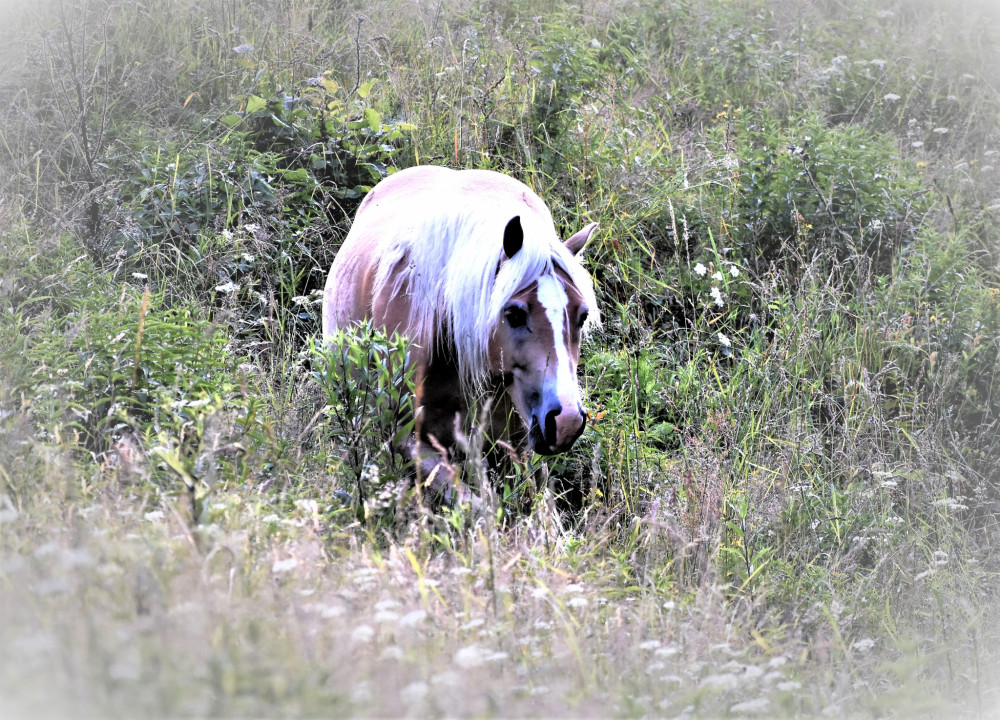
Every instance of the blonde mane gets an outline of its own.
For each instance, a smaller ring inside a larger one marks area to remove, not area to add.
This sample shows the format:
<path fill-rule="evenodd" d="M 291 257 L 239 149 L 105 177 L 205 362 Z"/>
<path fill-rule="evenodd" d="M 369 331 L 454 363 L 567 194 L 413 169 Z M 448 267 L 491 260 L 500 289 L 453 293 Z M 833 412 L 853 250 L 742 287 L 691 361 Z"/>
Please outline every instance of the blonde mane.
<path fill-rule="evenodd" d="M 600 323 L 591 277 L 558 237 L 548 209 L 528 187 L 517 181 L 500 175 L 491 188 L 461 182 L 475 171 L 454 172 L 452 187 L 436 187 L 433 194 L 422 193 L 392 208 L 394 216 L 403 217 L 393 238 L 385 238 L 375 275 L 373 295 L 408 293 L 411 310 L 406 330 L 412 341 L 428 349 L 436 341 L 441 348 L 445 339 L 453 341 L 462 385 L 468 391 L 481 390 L 489 374 L 488 348 L 494 330 L 508 301 L 543 275 L 559 269 L 566 273 L 591 310 L 584 331 Z M 503 253 L 503 234 L 508 221 L 519 215 L 524 234 L 523 247 L 508 260 Z"/>

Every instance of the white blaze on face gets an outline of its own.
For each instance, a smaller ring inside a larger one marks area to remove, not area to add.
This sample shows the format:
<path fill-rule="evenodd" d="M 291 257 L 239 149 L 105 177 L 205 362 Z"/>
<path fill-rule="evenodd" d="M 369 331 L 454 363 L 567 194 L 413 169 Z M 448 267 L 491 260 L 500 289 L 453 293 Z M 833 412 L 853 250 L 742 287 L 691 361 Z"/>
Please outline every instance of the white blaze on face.
<path fill-rule="evenodd" d="M 552 272 L 539 277 L 537 289 L 537 299 L 544 309 L 553 331 L 553 340 L 556 357 L 556 393 L 562 406 L 575 410 L 578 403 L 577 385 L 564 335 L 564 328 L 567 318 L 568 297 L 561 281 Z"/>

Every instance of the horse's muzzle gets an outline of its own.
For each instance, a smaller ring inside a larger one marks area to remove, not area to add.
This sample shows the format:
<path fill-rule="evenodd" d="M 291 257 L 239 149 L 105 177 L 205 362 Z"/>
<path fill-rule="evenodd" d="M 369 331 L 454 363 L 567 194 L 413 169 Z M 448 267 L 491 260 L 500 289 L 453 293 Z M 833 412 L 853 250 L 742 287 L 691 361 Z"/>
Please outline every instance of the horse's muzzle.
<path fill-rule="evenodd" d="M 545 415 L 544 423 L 540 422 L 538 416 L 533 413 L 528 437 L 532 449 L 537 453 L 543 455 L 554 455 L 568 451 L 583 432 L 588 416 L 585 410 L 578 406 L 577 413 L 565 413 L 561 407 L 557 407 L 551 410 Z"/>

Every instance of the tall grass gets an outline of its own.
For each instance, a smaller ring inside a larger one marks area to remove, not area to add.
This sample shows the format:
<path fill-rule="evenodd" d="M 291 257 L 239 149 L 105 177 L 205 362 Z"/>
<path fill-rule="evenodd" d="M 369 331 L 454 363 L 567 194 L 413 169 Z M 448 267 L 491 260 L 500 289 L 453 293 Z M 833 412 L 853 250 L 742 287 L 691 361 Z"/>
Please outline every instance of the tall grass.
<path fill-rule="evenodd" d="M 879 2 L 452 2 L 135 4 L 67 0 L 2 8 L 0 275 L 0 692 L 9 713 L 185 715 L 413 715 L 992 716 L 998 706 L 996 584 L 1000 327 L 997 214 L 1000 101 L 994 84 L 1000 19 L 991 3 Z M 594 219 L 602 225 L 586 256 L 599 290 L 605 327 L 585 344 L 582 377 L 593 422 L 569 456 L 483 464 L 483 439 L 469 430 L 463 480 L 482 489 L 484 516 L 427 504 L 394 450 L 407 430 L 405 346 L 369 329 L 316 349 L 323 277 L 362 196 L 385 175 L 417 162 L 503 170 L 535 187 L 566 234 Z"/>

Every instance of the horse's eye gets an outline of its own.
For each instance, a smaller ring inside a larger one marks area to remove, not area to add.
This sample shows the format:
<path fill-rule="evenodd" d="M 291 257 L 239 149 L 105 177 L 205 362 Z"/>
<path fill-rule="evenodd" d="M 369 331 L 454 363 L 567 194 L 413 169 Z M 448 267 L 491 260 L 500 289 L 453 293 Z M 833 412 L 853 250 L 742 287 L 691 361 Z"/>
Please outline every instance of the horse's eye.
<path fill-rule="evenodd" d="M 580 314 L 578 321 L 578 327 L 582 328 L 589 316 L 589 311 L 583 310 Z"/>
<path fill-rule="evenodd" d="M 517 306 L 511 306 L 505 309 L 504 314 L 506 321 L 511 328 L 517 328 L 524 327 L 527 323 L 527 312 L 524 308 Z"/>

